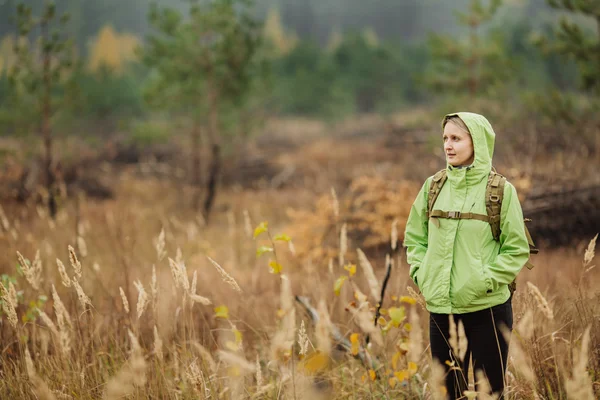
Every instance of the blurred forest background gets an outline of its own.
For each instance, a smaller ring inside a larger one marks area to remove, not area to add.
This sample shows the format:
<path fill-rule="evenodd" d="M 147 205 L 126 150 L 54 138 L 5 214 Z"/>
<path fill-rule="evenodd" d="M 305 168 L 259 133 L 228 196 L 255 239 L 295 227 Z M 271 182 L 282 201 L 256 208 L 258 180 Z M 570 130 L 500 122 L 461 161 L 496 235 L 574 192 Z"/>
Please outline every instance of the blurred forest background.
<path fill-rule="evenodd" d="M 442 37 L 466 42 L 465 53 L 477 50 L 468 46 L 476 34 L 482 62 L 479 79 L 485 83 L 477 93 L 512 99 L 516 93 L 538 92 L 554 88 L 565 92 L 578 90 L 579 71 L 573 61 L 559 55 L 541 51 L 536 44 L 540 39 L 551 37 L 561 17 L 567 16 L 576 21 L 584 33 L 597 38 L 597 23 L 592 16 L 552 9 L 545 0 L 508 0 L 488 17 L 469 12 L 470 0 L 441 1 L 429 0 L 379 0 L 374 3 L 350 0 L 313 1 L 309 0 L 258 0 L 252 8 L 252 14 L 264 24 L 264 37 L 271 45 L 271 89 L 267 100 L 272 106 L 269 111 L 278 115 L 300 115 L 322 117 L 339 117 L 355 113 L 388 111 L 438 100 L 443 93 L 433 82 L 445 72 L 432 67 L 432 60 L 443 46 L 445 51 L 461 51 L 437 42 Z M 58 13 L 67 12 L 71 18 L 62 30 L 74 40 L 79 67 L 76 73 L 80 97 L 65 112 L 76 120 L 103 121 L 114 126 L 148 114 L 143 99 L 144 87 L 151 78 L 152 68 L 143 65 L 135 50 L 154 31 L 148 17 L 150 2 L 146 0 L 106 1 L 59 0 L 55 3 Z M 17 0 L 4 0 L 0 6 L 0 28 L 3 81 L 12 62 L 12 39 L 17 29 L 12 19 Z M 160 0 L 154 4 L 176 8 L 185 15 L 189 8 L 186 1 Z M 15 128 L 14 113 L 4 112 L 1 122 Z M 11 98 L 4 82 L 0 101 L 5 105 Z M 41 10 L 42 1 L 29 0 L 34 10 Z M 465 18 L 457 17 L 457 13 L 465 13 Z M 470 15 L 478 21 L 467 21 Z"/>
<path fill-rule="evenodd" d="M 64 194 L 95 180 L 84 175 L 102 160 L 137 163 L 151 158 L 174 168 L 171 178 L 200 189 L 192 196 L 191 205 L 208 216 L 221 182 L 249 187 L 277 176 L 276 186 L 299 181 L 305 172 L 290 160 L 274 160 L 273 155 L 290 154 L 295 144 L 335 138 L 334 144 L 349 138 L 367 140 L 392 153 L 406 149 L 399 164 L 406 166 L 418 160 L 428 167 L 394 177 L 419 181 L 444 165 L 437 139 L 439 118 L 446 113 L 464 108 L 485 114 L 501 134 L 495 161 L 509 178 L 522 184 L 522 192 L 572 189 L 580 184 L 598 185 L 590 169 L 597 164 L 599 151 L 600 17 L 598 1 L 518 0 L 466 0 L 444 1 L 427 0 L 329 1 L 295 0 L 220 1 L 216 2 L 160 0 L 101 1 L 61 0 L 55 2 L 7 0 L 0 2 L 0 129 L 4 138 L 1 152 L 5 181 L 13 179 L 4 195 L 22 201 L 33 198 L 53 204 L 62 183 Z M 347 185 L 355 174 L 341 178 L 338 170 L 318 188 Z M 99 183 L 85 192 L 112 197 L 112 189 Z M 314 161 L 314 155 L 297 152 L 299 162 Z M 374 164 L 386 161 L 385 155 L 373 153 Z"/>

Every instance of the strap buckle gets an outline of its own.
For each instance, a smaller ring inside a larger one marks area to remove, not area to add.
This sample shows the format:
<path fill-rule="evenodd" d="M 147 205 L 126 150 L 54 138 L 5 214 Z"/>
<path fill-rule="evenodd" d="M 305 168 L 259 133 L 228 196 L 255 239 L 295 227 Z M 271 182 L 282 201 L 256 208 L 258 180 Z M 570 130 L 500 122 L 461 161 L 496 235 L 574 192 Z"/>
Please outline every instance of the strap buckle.
<path fill-rule="evenodd" d="M 461 215 L 461 212 L 459 211 L 449 211 L 448 213 L 448 217 L 452 219 L 459 219 Z"/>
<path fill-rule="evenodd" d="M 498 195 L 490 195 L 490 201 L 495 202 L 499 202 L 500 199 Z"/>

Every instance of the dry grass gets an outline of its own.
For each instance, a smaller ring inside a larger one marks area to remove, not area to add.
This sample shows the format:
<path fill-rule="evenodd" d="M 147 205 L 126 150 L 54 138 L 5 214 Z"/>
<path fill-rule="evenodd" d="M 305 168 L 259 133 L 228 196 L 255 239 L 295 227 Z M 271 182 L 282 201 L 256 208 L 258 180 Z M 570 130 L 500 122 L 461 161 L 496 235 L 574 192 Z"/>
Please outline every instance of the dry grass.
<path fill-rule="evenodd" d="M 181 192 L 164 195 L 168 187 L 121 177 L 118 201 L 99 203 L 82 201 L 78 221 L 68 203 L 53 222 L 42 209 L 4 209 L 9 229 L 2 229 L 2 272 L 17 279 L 12 289 L 2 285 L 2 309 L 0 369 L 0 398 L 113 399 L 119 398 L 302 399 L 443 398 L 441 367 L 431 364 L 427 349 L 427 314 L 416 302 L 421 300 L 408 283 L 408 268 L 402 255 L 391 252 L 391 242 L 397 242 L 414 189 L 412 185 L 358 179 L 348 192 L 334 195 L 327 188 L 305 218 L 285 218 L 285 208 L 313 196 L 290 190 L 222 193 L 218 212 L 210 227 L 181 204 Z M 536 268 L 522 273 L 514 300 L 515 326 L 509 360 L 508 399 L 590 399 L 600 394 L 600 314 L 599 271 L 593 267 L 593 248 L 546 250 L 535 259 Z M 361 345 L 378 362 L 367 366 L 340 349 L 330 335 L 335 327 L 353 345 Z M 308 296 L 322 317 L 316 327 L 293 299 L 294 295 Z M 394 267 L 385 299 L 379 299 L 386 251 L 391 253 Z M 252 239 L 252 230 L 261 221 L 269 221 L 268 231 Z M 382 316 L 376 327 L 371 324 L 377 302 L 383 302 Z M 270 259 L 282 265 L 282 275 L 270 273 Z M 298 252 L 293 254 L 281 233 L 289 233 Z M 337 296 L 333 285 L 341 276 L 345 276 Z M 458 326 L 458 350 L 465 346 Z M 259 258 L 255 251 L 264 245 L 268 249 Z M 314 228 L 321 234 L 325 241 L 315 241 Z M 49 301 L 31 305 L 43 294 Z M 322 226 L 308 226 L 327 216 Z M 60 260 L 68 257 L 72 268 L 67 268 Z M 370 230 L 359 230 L 371 222 Z M 365 346 L 368 333 L 372 343 Z"/>

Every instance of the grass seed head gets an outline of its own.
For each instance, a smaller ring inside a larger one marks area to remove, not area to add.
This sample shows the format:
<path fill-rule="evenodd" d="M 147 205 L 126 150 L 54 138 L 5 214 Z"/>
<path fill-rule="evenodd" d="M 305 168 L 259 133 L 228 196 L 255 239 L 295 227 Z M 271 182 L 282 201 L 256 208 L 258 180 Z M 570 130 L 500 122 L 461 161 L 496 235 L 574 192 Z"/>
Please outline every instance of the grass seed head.
<path fill-rule="evenodd" d="M 165 236 L 164 227 L 160 232 L 158 236 L 155 241 L 155 249 L 157 254 L 157 258 L 159 262 L 163 260 L 166 255 L 166 253 L 165 246 L 166 248 Z"/>
<path fill-rule="evenodd" d="M 215 268 L 217 271 L 221 276 L 224 282 L 225 282 L 236 291 L 241 293 L 242 291 L 236 280 L 230 275 L 215 261 L 211 258 L 207 256 L 208 259 Z"/>
<path fill-rule="evenodd" d="M 81 307 L 85 310 L 87 305 L 92 306 L 90 298 L 86 295 L 83 289 L 80 285 L 78 281 L 74 279 L 73 282 L 73 286 L 75 287 Z"/>
<path fill-rule="evenodd" d="M 373 298 L 376 303 L 380 302 L 380 294 L 381 290 L 378 281 L 376 277 L 372 266 L 368 259 L 364 253 L 361 249 L 357 249 L 359 263 L 364 272 L 367 279 L 370 291 Z"/>
<path fill-rule="evenodd" d="M 535 300 L 538 306 L 538 309 L 550 320 L 554 320 L 554 314 L 548 302 L 541 292 L 537 286 L 530 282 L 527 282 L 528 287 L 531 295 Z"/>
<path fill-rule="evenodd" d="M 78 259 L 74 249 L 71 245 L 68 246 L 69 258 L 72 267 L 74 270 L 76 276 L 80 279 L 82 275 L 82 268 L 81 264 Z"/>
<path fill-rule="evenodd" d="M 129 303 L 125 293 L 121 286 L 119 288 L 120 294 L 125 312 L 128 313 L 129 313 L 130 309 L 129 308 Z"/>
<path fill-rule="evenodd" d="M 57 258 L 56 261 L 59 273 L 61 277 L 62 284 L 66 287 L 71 287 L 72 283 L 66 271 L 66 269 L 64 265 L 61 260 Z"/>
<path fill-rule="evenodd" d="M 596 242 L 598 237 L 597 233 L 594 238 L 590 241 L 584 255 L 584 267 L 587 267 L 592 261 L 595 255 L 595 250 Z"/>
<path fill-rule="evenodd" d="M 13 299 L 9 292 L 0 281 L 1 299 L 3 300 L 2 304 L 2 308 L 6 315 L 9 322 L 13 328 L 16 328 L 18 324 L 18 320 L 16 312 L 16 304 Z"/>
<path fill-rule="evenodd" d="M 39 249 L 36 253 L 36 257 L 33 263 L 30 264 L 23 256 L 20 252 L 17 251 L 17 258 L 20 265 L 23 273 L 26 279 L 31 286 L 36 290 L 40 290 L 41 272 L 41 262 L 39 256 Z"/>
<path fill-rule="evenodd" d="M 309 341 L 305 326 L 304 320 L 302 320 L 301 323 L 298 333 L 298 335 L 299 355 L 307 355 L 308 351 L 308 347 Z"/>
<path fill-rule="evenodd" d="M 139 280 L 134 282 L 134 285 L 138 291 L 138 296 L 136 309 L 137 313 L 137 317 L 139 321 L 146 308 L 147 307 L 149 298 L 144 288 L 142 283 Z"/>
<path fill-rule="evenodd" d="M 195 303 L 198 303 L 207 306 L 212 304 L 211 300 L 205 297 L 194 294 L 193 294 L 189 296 L 191 300 Z"/>

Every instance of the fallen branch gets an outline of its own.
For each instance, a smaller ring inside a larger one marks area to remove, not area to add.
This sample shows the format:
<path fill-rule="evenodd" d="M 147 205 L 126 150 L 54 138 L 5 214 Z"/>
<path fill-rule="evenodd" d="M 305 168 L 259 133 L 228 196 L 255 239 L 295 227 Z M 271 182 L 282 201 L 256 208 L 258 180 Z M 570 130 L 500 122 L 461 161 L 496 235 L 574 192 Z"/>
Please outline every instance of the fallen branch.
<path fill-rule="evenodd" d="M 360 362 L 368 369 L 378 370 L 381 364 L 379 360 L 368 352 L 364 347 L 359 345 L 359 350 L 357 354 L 352 356 L 362 361 Z M 336 326 L 331 325 L 331 335 L 336 343 L 337 347 L 346 352 L 352 355 L 352 345 L 349 340 L 343 336 Z M 320 319 L 317 310 L 311 306 L 310 301 L 307 297 L 301 296 L 295 296 L 296 301 L 305 308 L 314 324 L 316 325 Z"/>

